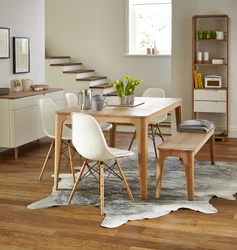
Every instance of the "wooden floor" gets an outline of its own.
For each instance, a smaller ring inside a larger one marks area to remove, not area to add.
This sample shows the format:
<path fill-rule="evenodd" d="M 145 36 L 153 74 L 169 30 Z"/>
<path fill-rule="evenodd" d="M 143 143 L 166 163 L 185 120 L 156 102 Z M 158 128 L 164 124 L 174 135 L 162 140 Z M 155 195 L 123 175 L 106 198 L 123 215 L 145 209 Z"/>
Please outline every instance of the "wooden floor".
<path fill-rule="evenodd" d="M 53 182 L 51 175 L 53 171 L 53 159 L 49 164 L 42 181 L 38 181 L 38 176 L 50 142 L 48 138 L 20 147 L 18 160 L 13 160 L 13 151 L 9 150 L 0 154 L 0 250 L 27 250 L 31 249 L 36 250 L 48 249 L 52 250 L 59 249 L 66 250 L 89 249 L 144 250 L 159 249 L 174 250 L 193 249 L 209 249 L 232 250 L 237 249 L 237 201 L 230 201 L 214 198 L 210 202 L 219 210 L 217 214 L 208 214 L 182 209 L 159 218 L 139 221 L 133 221 L 114 229 L 107 229 L 100 226 L 104 216 L 100 216 L 100 208 L 84 206 L 69 206 L 38 210 L 28 210 L 26 206 L 35 201 L 46 197 L 51 193 Z M 237 139 L 229 139 L 223 142 L 216 141 L 216 161 L 232 161 L 237 162 Z M 132 134 L 119 134 L 116 145 L 126 149 Z M 196 157 L 200 160 L 209 160 L 209 148 L 207 144 Z M 70 168 L 65 169 L 70 173 Z"/>

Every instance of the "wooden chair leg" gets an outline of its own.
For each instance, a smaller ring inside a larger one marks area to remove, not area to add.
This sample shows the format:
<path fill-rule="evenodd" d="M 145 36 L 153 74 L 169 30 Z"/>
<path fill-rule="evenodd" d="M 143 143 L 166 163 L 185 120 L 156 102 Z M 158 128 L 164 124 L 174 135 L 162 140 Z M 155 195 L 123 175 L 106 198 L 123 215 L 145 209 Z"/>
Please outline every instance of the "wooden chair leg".
<path fill-rule="evenodd" d="M 104 171 L 103 162 L 102 165 L 100 161 L 98 164 L 99 164 L 100 180 L 100 195 L 101 211 L 101 215 L 105 214 L 104 213 Z"/>
<path fill-rule="evenodd" d="M 73 197 L 77 187 L 81 179 L 83 173 L 86 166 L 86 162 L 85 160 L 82 166 L 82 168 L 76 181 L 76 183 L 75 183 L 72 191 L 68 201 L 68 203 L 69 205 Z"/>
<path fill-rule="evenodd" d="M 186 156 L 183 157 L 184 164 L 185 168 L 186 182 L 187 186 L 188 200 L 191 201 L 194 199 L 194 157 L 193 153 L 186 153 Z"/>
<path fill-rule="evenodd" d="M 161 138 L 164 143 L 164 138 L 162 134 L 160 129 L 159 124 L 156 124 L 157 130 L 159 131 L 159 135 Z"/>
<path fill-rule="evenodd" d="M 211 163 L 213 165 L 215 165 L 215 137 L 214 132 L 213 134 L 210 138 L 209 141 L 210 145 L 210 149 Z"/>
<path fill-rule="evenodd" d="M 133 135 L 132 139 L 129 146 L 128 150 L 130 150 L 136 137 L 136 129 Z"/>
<path fill-rule="evenodd" d="M 54 146 L 54 142 L 52 142 L 47 154 L 46 158 L 43 165 L 39 178 L 40 181 L 42 177 L 46 167 L 47 163 L 49 159 L 49 157 L 51 153 Z"/>
<path fill-rule="evenodd" d="M 73 161 L 71 151 L 71 146 L 69 141 L 68 143 L 68 149 L 70 164 L 71 170 L 73 182 L 75 183 L 76 179 L 75 181 L 75 174 L 73 165 Z"/>
<path fill-rule="evenodd" d="M 164 165 L 164 161 L 166 157 L 170 155 L 169 153 L 164 152 L 160 151 L 159 154 L 159 158 L 157 166 L 157 172 L 156 189 L 156 197 L 159 198 L 160 198 L 161 188 L 162 184 L 162 180 Z"/>
<path fill-rule="evenodd" d="M 124 183 L 124 185 L 127 191 L 129 196 L 132 201 L 133 202 L 134 202 L 134 198 L 132 194 L 128 184 L 126 180 L 122 170 L 120 166 L 120 165 L 116 159 L 115 161 L 116 165 L 119 171 L 121 177 Z"/>
<path fill-rule="evenodd" d="M 157 159 L 158 159 L 157 150 L 155 138 L 154 128 L 152 124 L 150 125 L 149 125 L 151 129 L 152 137 L 153 145 L 156 158 Z"/>

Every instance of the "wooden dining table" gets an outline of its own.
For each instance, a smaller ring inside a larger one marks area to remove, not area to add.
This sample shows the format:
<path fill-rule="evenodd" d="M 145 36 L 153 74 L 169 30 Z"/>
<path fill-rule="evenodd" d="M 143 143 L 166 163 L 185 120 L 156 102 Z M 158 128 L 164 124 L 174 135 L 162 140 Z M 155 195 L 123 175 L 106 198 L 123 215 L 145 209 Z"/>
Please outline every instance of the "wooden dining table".
<path fill-rule="evenodd" d="M 58 190 L 59 171 L 60 167 L 62 140 L 61 142 L 63 124 L 67 120 L 71 120 L 71 113 L 74 112 L 90 114 L 98 121 L 108 122 L 114 124 L 110 136 L 110 146 L 115 147 L 116 129 L 116 124 L 131 124 L 135 125 L 136 129 L 138 153 L 138 164 L 140 180 L 140 194 L 142 199 L 147 199 L 148 163 L 148 124 L 153 120 L 175 109 L 176 122 L 177 126 L 181 123 L 182 115 L 182 98 L 165 98 L 143 97 L 136 97 L 135 105 L 140 104 L 136 106 L 121 106 L 116 104 L 117 97 L 107 97 L 106 100 L 109 105 L 100 111 L 92 110 L 94 109 L 87 110 L 83 110 L 79 107 L 74 107 L 56 111 L 55 130 L 55 151 L 54 174 L 54 190 Z"/>

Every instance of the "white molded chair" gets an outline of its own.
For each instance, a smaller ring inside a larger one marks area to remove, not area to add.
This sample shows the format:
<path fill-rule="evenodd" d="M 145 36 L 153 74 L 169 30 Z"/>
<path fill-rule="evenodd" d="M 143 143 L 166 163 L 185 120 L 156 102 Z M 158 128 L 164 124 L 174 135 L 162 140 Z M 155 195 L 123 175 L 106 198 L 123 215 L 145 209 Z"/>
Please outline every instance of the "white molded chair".
<path fill-rule="evenodd" d="M 161 132 L 159 125 L 159 123 L 163 121 L 167 118 L 167 114 L 165 114 L 154 120 L 148 125 L 151 132 L 151 138 L 149 137 L 151 140 L 152 138 L 155 154 L 156 158 L 158 158 L 155 137 L 156 134 L 160 136 L 163 142 L 164 140 L 164 138 Z M 147 88 L 142 95 L 142 97 L 154 97 L 165 98 L 165 93 L 163 89 L 159 88 Z M 133 143 L 136 138 L 136 130 L 134 133 L 128 149 L 129 151 L 131 148 Z"/>
<path fill-rule="evenodd" d="M 73 93 L 67 93 L 65 94 L 67 102 L 69 108 L 72 107 L 78 106 L 78 97 Z M 99 122 L 99 124 L 102 130 L 105 131 L 109 131 L 112 127 L 113 125 L 109 123 L 105 122 Z"/>
<path fill-rule="evenodd" d="M 48 160 L 54 156 L 54 149 L 53 151 L 55 144 L 55 113 L 58 109 L 54 102 L 49 98 L 43 98 L 38 101 L 40 110 L 42 125 L 44 133 L 50 138 L 54 140 L 51 144 L 41 171 L 39 178 L 40 180 L 42 177 L 47 164 Z M 72 137 L 71 132 L 72 134 L 71 129 L 65 126 L 63 126 L 62 140 L 68 141 L 66 142 L 68 143 L 62 142 L 67 146 L 62 149 L 61 153 L 65 155 L 68 159 L 69 158 L 71 170 L 73 178 L 74 183 L 75 182 L 75 178 L 71 151 L 71 141 Z M 69 157 L 67 157 L 64 153 L 68 148 L 68 153 Z"/>
<path fill-rule="evenodd" d="M 104 214 L 104 166 L 104 161 L 114 159 L 120 175 L 123 181 L 129 196 L 132 201 L 134 201 L 134 199 L 126 180 L 121 168 L 116 158 L 128 156 L 133 155 L 133 152 L 125 150 L 114 148 L 108 147 L 103 133 L 98 123 L 95 118 L 87 114 L 77 113 L 72 113 L 72 141 L 74 146 L 80 155 L 86 159 L 97 161 L 99 177 L 98 178 L 100 190 L 101 214 Z M 83 175 L 86 166 L 90 167 L 87 160 L 85 160 L 70 196 L 68 203 L 68 205 L 71 201 L 78 185 Z"/>

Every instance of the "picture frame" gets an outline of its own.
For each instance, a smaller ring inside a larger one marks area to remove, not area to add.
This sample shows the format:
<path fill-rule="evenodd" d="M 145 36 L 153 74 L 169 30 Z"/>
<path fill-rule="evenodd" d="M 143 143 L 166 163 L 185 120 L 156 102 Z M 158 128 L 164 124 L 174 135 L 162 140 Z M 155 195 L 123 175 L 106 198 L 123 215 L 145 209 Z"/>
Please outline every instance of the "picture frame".
<path fill-rule="evenodd" d="M 13 37 L 13 73 L 16 74 L 25 73 L 29 73 L 30 71 L 30 39 L 27 37 Z"/>
<path fill-rule="evenodd" d="M 5 59 L 10 58 L 10 29 L 8 28 L 0 27 L 0 59 Z"/>

